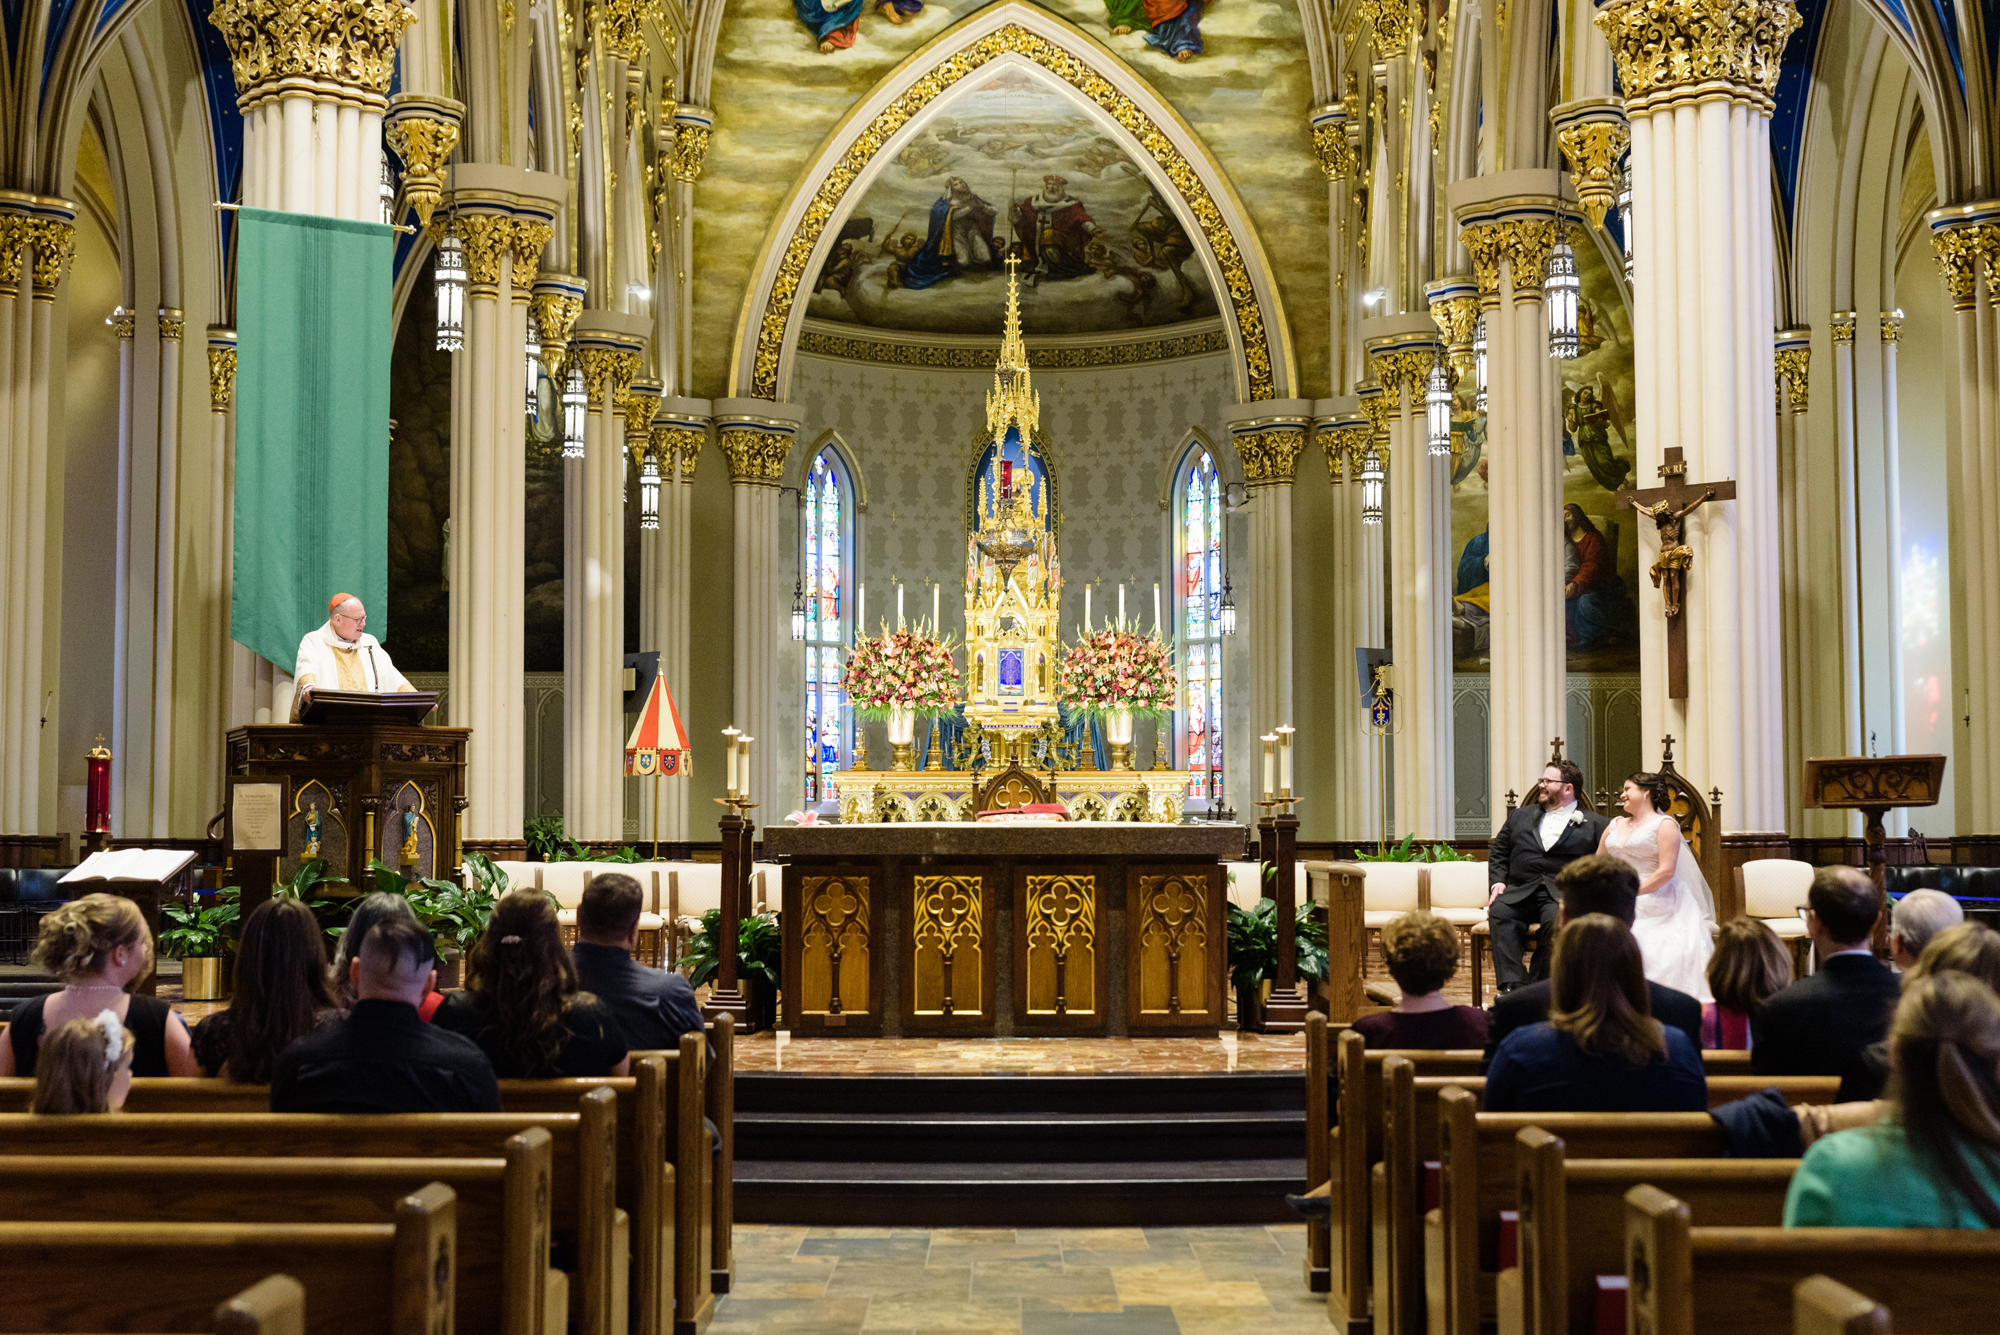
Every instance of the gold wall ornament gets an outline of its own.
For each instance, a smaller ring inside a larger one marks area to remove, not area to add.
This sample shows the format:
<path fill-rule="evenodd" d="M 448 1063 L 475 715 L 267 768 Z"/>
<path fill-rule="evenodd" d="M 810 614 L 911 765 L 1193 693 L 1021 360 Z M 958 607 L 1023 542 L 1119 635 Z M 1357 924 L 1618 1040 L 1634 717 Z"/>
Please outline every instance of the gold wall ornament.
<path fill-rule="evenodd" d="M 1297 459 L 1308 443 L 1308 433 L 1303 425 L 1280 425 L 1235 435 L 1232 439 L 1242 465 L 1246 486 L 1253 488 L 1276 485 L 1292 485 L 1295 479 Z"/>
<path fill-rule="evenodd" d="M 1499 291 L 1499 264 L 1503 259 L 1509 262 L 1517 301 L 1540 299 L 1549 256 L 1557 239 L 1557 222 L 1551 218 L 1517 218 L 1466 226 L 1460 236 L 1473 260 L 1476 280 L 1481 299 L 1497 302 Z"/>
<path fill-rule="evenodd" d="M 665 32 L 660 0 L 594 0 L 589 11 L 597 31 L 601 34 L 606 50 L 615 57 L 635 65 L 642 61 L 646 53 L 644 26 L 649 20 Z"/>
<path fill-rule="evenodd" d="M 1792 414 L 1803 415 L 1808 410 L 1810 346 L 1778 348 L 1774 355 L 1777 385 L 1781 396 L 1789 391 Z"/>
<path fill-rule="evenodd" d="M 792 441 L 791 433 L 757 430 L 753 428 L 729 427 L 719 432 L 719 445 L 729 467 L 732 484 L 776 487 L 781 484 Z"/>
<path fill-rule="evenodd" d="M 382 98 L 388 93 L 401 34 L 418 20 L 415 12 L 400 0 L 217 0 L 208 19 L 222 34 L 229 51 L 241 109 L 276 93 L 280 81 L 295 79 L 340 85 Z"/>
<path fill-rule="evenodd" d="M 705 164 L 705 157 L 712 138 L 712 126 L 683 122 L 675 125 L 671 169 L 675 178 L 686 183 L 700 180 Z"/>
<path fill-rule="evenodd" d="M 185 330 L 185 317 L 181 309 L 161 307 L 158 312 L 158 321 L 161 340 L 178 342 L 182 340 Z"/>
<path fill-rule="evenodd" d="M 1034 370 L 1081 369 L 1141 364 L 1228 351 L 1227 333 L 1218 328 L 1199 333 L 1163 338 L 1101 343 L 1080 347 L 1028 347 L 1027 365 Z M 993 357 L 989 346 L 953 346 L 934 343 L 901 343 L 807 329 L 799 335 L 798 353 L 854 361 L 940 369 L 987 369 Z"/>
<path fill-rule="evenodd" d="M 1618 190 L 1617 162 L 1630 145 L 1630 127 L 1626 120 L 1590 120 L 1565 126 L 1557 131 L 1560 146 L 1572 169 L 1571 173 L 1579 202 L 1594 226 L 1601 226 L 1608 211 L 1615 204 Z"/>
<path fill-rule="evenodd" d="M 533 292 L 529 302 L 541 336 L 541 358 L 551 381 L 561 385 L 567 362 L 567 350 L 574 327 L 583 305 L 582 297 L 558 291 Z"/>
<path fill-rule="evenodd" d="M 1316 161 L 1328 181 L 1345 181 L 1353 174 L 1356 164 L 1356 154 L 1348 140 L 1345 121 L 1330 121 L 1310 126 Z"/>
<path fill-rule="evenodd" d="M 1264 316 L 1243 254 L 1205 183 L 1166 133 L 1132 100 L 1080 58 L 1036 33 L 1011 23 L 947 57 L 879 112 L 820 180 L 784 250 L 761 316 L 751 369 L 752 396 L 779 399 L 778 369 L 790 316 L 813 251 L 845 195 L 892 136 L 956 83 L 1004 55 L 1019 54 L 1064 80 L 1116 120 L 1158 164 L 1184 202 L 1217 260 L 1243 351 L 1251 399 L 1274 399 L 1274 375 Z"/>
<path fill-rule="evenodd" d="M 1371 25 L 1373 31 L 1372 44 L 1378 58 L 1387 59 L 1403 54 L 1416 27 L 1409 0 L 1359 0 L 1356 9 L 1357 17 Z"/>
<path fill-rule="evenodd" d="M 107 324 L 112 327 L 117 338 L 121 341 L 131 341 L 136 335 L 136 313 L 121 306 L 115 308 L 112 316 L 107 319 Z"/>
<path fill-rule="evenodd" d="M 228 411 L 233 395 L 233 384 L 235 376 L 237 352 L 233 347 L 222 348 L 211 347 L 207 350 L 209 367 L 209 384 L 212 412 L 219 413 Z"/>
<path fill-rule="evenodd" d="M 1896 344 L 1900 342 L 1900 336 L 1905 317 L 1902 310 L 1880 312 L 1880 337 L 1883 344 Z"/>
<path fill-rule="evenodd" d="M 1833 312 L 1830 318 L 1831 339 L 1835 346 L 1851 345 L 1855 337 L 1857 320 L 1856 313 L 1852 311 Z"/>
<path fill-rule="evenodd" d="M 1648 110 L 1677 101 L 1720 97 L 1748 102 L 1770 112 L 1783 49 L 1801 20 L 1792 0 L 1619 0 L 1597 11 L 1594 22 L 1609 42 L 1628 110 Z"/>
<path fill-rule="evenodd" d="M 411 115 L 394 119 L 385 127 L 384 138 L 403 163 L 402 192 L 417 214 L 420 225 L 428 226 L 442 196 L 444 172 L 459 139 L 460 127 L 455 121 Z"/>

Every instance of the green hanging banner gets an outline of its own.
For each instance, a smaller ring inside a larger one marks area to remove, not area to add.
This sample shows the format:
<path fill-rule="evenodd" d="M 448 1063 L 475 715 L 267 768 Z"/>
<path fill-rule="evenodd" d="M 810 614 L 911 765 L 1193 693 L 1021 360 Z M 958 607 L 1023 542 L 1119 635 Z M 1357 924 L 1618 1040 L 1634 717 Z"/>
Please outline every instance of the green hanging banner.
<path fill-rule="evenodd" d="M 300 641 L 326 619 L 327 599 L 336 591 L 352 592 L 368 607 L 370 633 L 387 639 L 387 539 L 393 232 L 385 225 L 244 207 L 238 214 L 232 638 L 289 673 Z"/>

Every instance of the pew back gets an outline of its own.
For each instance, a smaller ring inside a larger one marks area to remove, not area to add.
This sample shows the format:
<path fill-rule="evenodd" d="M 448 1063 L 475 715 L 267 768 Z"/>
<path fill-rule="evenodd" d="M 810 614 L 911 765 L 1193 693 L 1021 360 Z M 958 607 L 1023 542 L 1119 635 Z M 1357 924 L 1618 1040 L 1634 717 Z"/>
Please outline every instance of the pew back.
<path fill-rule="evenodd" d="M 1891 1335 L 1891 1318 L 1887 1309 L 1824 1275 L 1815 1275 L 1801 1281 L 1794 1289 L 1794 1335 Z"/>
<path fill-rule="evenodd" d="M 216 1310 L 214 1326 L 217 1335 L 304 1335 L 306 1330 L 304 1287 L 288 1275 L 272 1275 L 226 1301 Z"/>

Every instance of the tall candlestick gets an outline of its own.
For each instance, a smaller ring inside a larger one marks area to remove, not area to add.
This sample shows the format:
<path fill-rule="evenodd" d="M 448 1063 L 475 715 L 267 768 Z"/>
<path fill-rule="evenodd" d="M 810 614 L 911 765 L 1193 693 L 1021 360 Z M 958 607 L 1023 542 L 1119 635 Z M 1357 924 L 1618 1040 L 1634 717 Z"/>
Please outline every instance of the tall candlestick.
<path fill-rule="evenodd" d="M 1289 725 L 1282 725 L 1276 730 L 1280 740 L 1279 755 L 1279 798 L 1290 800 L 1292 795 L 1294 778 L 1294 758 L 1293 745 L 1295 729 Z"/>
<path fill-rule="evenodd" d="M 1161 623 L 1160 616 L 1160 584 L 1155 581 L 1153 589 L 1153 628 L 1156 636 L 1159 632 Z"/>
<path fill-rule="evenodd" d="M 731 798 L 739 796 L 739 777 L 737 745 L 738 730 L 731 727 L 723 730 L 727 749 L 726 782 L 727 795 Z"/>
<path fill-rule="evenodd" d="M 741 796 L 746 800 L 750 797 L 749 788 L 751 773 L 751 745 L 754 739 L 748 736 L 743 736 L 740 741 L 741 756 L 740 763 L 740 776 Z"/>
<path fill-rule="evenodd" d="M 1265 801 L 1272 800 L 1275 784 L 1275 764 L 1276 734 L 1264 734 L 1261 739 L 1263 748 L 1262 755 L 1262 796 Z"/>
<path fill-rule="evenodd" d="M 1125 601 L 1125 585 L 1121 582 L 1118 586 L 1118 625 L 1122 628 L 1125 623 L 1126 616 Z"/>

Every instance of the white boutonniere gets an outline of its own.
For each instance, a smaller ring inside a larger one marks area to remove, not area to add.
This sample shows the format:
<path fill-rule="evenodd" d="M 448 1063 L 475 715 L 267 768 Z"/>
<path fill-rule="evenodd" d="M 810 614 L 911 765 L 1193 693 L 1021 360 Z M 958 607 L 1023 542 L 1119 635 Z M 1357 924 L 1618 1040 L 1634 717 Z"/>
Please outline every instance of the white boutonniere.
<path fill-rule="evenodd" d="M 1573 811 L 1565 826 L 1571 826 L 1583 823 L 1584 819 L 1583 815 L 1580 811 Z"/>

